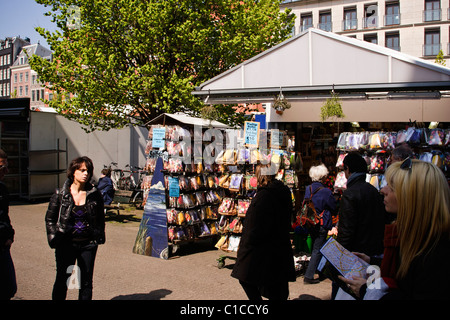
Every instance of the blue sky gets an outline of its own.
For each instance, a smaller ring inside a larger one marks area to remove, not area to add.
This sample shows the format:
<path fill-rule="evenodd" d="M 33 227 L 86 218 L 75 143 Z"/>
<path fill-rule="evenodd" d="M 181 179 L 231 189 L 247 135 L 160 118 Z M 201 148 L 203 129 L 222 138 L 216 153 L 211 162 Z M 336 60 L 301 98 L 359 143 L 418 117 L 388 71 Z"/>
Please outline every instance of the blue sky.
<path fill-rule="evenodd" d="M 8 37 L 20 36 L 22 38 L 29 37 L 32 44 L 39 42 L 42 45 L 50 49 L 45 39 L 38 34 L 35 28 L 39 26 L 51 31 L 56 30 L 56 24 L 51 22 L 51 17 L 44 16 L 44 13 L 51 10 L 50 8 L 35 2 L 35 0 L 0 0 L 0 39 L 4 39 Z"/>

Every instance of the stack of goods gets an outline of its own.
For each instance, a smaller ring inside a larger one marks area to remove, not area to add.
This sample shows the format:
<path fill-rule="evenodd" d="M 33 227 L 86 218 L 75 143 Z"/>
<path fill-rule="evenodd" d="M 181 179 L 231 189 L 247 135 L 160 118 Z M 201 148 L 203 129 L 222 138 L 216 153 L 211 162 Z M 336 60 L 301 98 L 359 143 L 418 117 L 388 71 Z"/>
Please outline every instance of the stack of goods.
<path fill-rule="evenodd" d="M 450 141 L 450 130 L 441 128 L 431 129 L 410 127 L 396 132 L 386 132 L 382 131 L 372 132 L 344 132 L 340 134 L 337 145 L 339 152 L 338 160 L 335 166 L 342 170 L 343 168 L 343 160 L 348 152 L 355 151 L 359 151 L 366 160 L 368 167 L 367 181 L 373 185 L 379 190 L 385 185 L 384 174 L 388 164 L 391 151 L 398 146 L 404 144 L 408 144 L 415 152 L 414 157 L 418 159 L 436 164 L 440 168 L 447 174 L 450 172 L 450 152 L 448 148 Z M 346 185 L 346 180 L 343 171 L 340 171 L 336 177 L 335 188 L 340 189 L 345 189 Z"/>

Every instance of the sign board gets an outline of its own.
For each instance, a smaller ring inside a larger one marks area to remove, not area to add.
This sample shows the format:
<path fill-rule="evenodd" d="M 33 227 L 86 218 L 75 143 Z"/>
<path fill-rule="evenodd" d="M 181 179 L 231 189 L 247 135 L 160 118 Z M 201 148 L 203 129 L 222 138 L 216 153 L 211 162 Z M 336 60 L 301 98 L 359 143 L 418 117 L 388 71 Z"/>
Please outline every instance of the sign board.
<path fill-rule="evenodd" d="M 165 259 L 169 259 L 169 253 L 167 227 L 166 205 L 166 201 L 164 181 L 164 176 L 161 172 L 163 168 L 163 159 L 159 157 L 156 164 L 155 171 L 152 181 L 140 226 L 138 232 L 133 249 L 133 253 Z"/>
<path fill-rule="evenodd" d="M 153 128 L 153 129 L 152 148 L 164 148 L 165 146 L 165 127 L 160 127 L 162 128 Z"/>
<path fill-rule="evenodd" d="M 244 125 L 244 141 L 245 145 L 250 146 L 258 147 L 259 143 L 260 129 L 260 123 L 258 122 L 254 122 L 246 121 Z"/>

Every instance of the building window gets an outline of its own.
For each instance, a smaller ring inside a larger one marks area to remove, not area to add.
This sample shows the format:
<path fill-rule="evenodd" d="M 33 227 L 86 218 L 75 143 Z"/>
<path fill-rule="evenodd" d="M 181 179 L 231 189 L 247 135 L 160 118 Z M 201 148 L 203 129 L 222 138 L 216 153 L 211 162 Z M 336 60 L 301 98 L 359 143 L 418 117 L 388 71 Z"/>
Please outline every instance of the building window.
<path fill-rule="evenodd" d="M 430 30 L 425 30 L 425 43 L 423 49 L 423 56 L 435 56 L 440 53 L 438 52 L 441 50 L 440 39 L 440 30 L 438 29 L 428 29 Z"/>
<path fill-rule="evenodd" d="M 332 31 L 331 12 L 332 11 L 325 11 L 319 13 L 319 29 L 330 32 Z"/>
<path fill-rule="evenodd" d="M 301 27 L 300 25 L 301 30 L 300 30 L 301 32 L 306 30 L 310 28 L 312 28 L 312 13 L 301 14 Z"/>
<path fill-rule="evenodd" d="M 374 44 L 378 44 L 377 36 L 376 32 L 375 34 L 365 34 L 364 37 L 364 41 L 366 41 Z"/>
<path fill-rule="evenodd" d="M 32 90 L 31 93 L 31 101 L 33 101 L 34 103 L 35 99 L 35 90 Z"/>
<path fill-rule="evenodd" d="M 26 85 L 25 88 L 25 96 L 28 96 L 29 95 L 28 90 L 28 85 Z"/>
<path fill-rule="evenodd" d="M 386 47 L 395 50 L 400 51 L 400 44 L 399 33 L 397 32 L 393 32 L 395 33 L 386 33 L 385 37 L 385 41 Z"/>
<path fill-rule="evenodd" d="M 18 79 L 17 78 L 17 74 L 14 74 L 14 83 L 15 83 L 19 82 L 17 81 Z"/>
<path fill-rule="evenodd" d="M 29 74 L 27 71 L 25 74 L 25 81 L 28 82 L 29 80 Z"/>
<path fill-rule="evenodd" d="M 20 73 L 20 78 L 19 76 L 20 82 L 23 82 L 23 73 Z"/>
<path fill-rule="evenodd" d="M 393 2 L 389 3 L 386 3 L 385 12 L 385 20 L 384 22 L 385 26 L 398 25 L 400 24 L 400 9 L 399 2 Z"/>
<path fill-rule="evenodd" d="M 357 28 L 357 11 L 355 7 L 351 7 L 353 8 L 345 8 L 344 11 L 344 16 L 343 29 L 344 31 L 349 30 L 356 30 Z"/>
<path fill-rule="evenodd" d="M 433 21 L 440 21 L 441 19 L 441 15 L 440 0 L 425 0 L 425 9 L 423 13 L 423 20 L 424 22 Z"/>
<path fill-rule="evenodd" d="M 378 27 L 378 8 L 377 4 L 369 4 L 364 6 L 364 28 L 374 28 Z"/>

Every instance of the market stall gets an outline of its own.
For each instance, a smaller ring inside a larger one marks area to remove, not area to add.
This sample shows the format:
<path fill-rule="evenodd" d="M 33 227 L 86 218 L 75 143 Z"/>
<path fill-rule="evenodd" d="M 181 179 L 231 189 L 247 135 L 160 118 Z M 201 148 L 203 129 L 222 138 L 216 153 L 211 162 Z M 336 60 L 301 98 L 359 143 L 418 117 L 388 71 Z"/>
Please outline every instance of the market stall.
<path fill-rule="evenodd" d="M 284 130 L 295 144 L 295 151 L 302 155 L 303 171 L 297 171 L 299 187 L 296 195 L 297 205 L 303 199 L 304 189 L 311 182 L 307 173 L 312 164 L 323 162 L 331 173 L 329 182 L 337 197 L 345 186 L 339 164 L 346 151 L 357 150 L 366 156 L 370 173 L 368 180 L 378 187 L 383 183 L 382 176 L 393 147 L 401 144 L 404 130 L 421 137 L 419 142 L 403 140 L 412 146 L 417 157 L 437 162 L 448 176 L 449 157 L 448 136 L 450 125 L 450 69 L 440 65 L 374 44 L 329 32 L 311 28 L 201 84 L 192 94 L 210 104 L 262 103 L 266 110 L 267 128 Z M 327 100 L 335 95 L 338 99 L 344 117 L 321 117 L 322 108 Z M 354 141 L 360 137 L 380 140 L 373 144 L 361 142 L 356 146 Z M 279 108 L 274 105 L 281 96 L 286 103 L 286 108 Z M 441 144 L 433 144 L 436 136 L 440 137 Z M 346 141 L 344 146 L 340 141 Z"/>
<path fill-rule="evenodd" d="M 149 174 L 144 180 L 144 213 L 133 250 L 134 253 L 169 259 L 179 247 L 192 244 L 198 241 L 210 240 L 219 249 L 228 254 L 237 252 L 246 211 L 256 190 L 255 165 L 260 162 L 273 164 L 277 174 L 277 178 L 284 181 L 294 191 L 297 185 L 295 171 L 299 166 L 301 161 L 292 150 L 288 149 L 287 137 L 285 133 L 276 129 L 268 131 L 259 128 L 259 122 L 246 122 L 244 129 L 231 129 L 223 125 L 215 128 L 198 125 L 204 120 L 183 116 L 183 122 L 178 121 L 182 115 L 166 115 L 167 118 L 150 125 L 147 149 L 148 158 L 146 168 Z M 219 266 L 225 263 L 223 258 Z"/>

